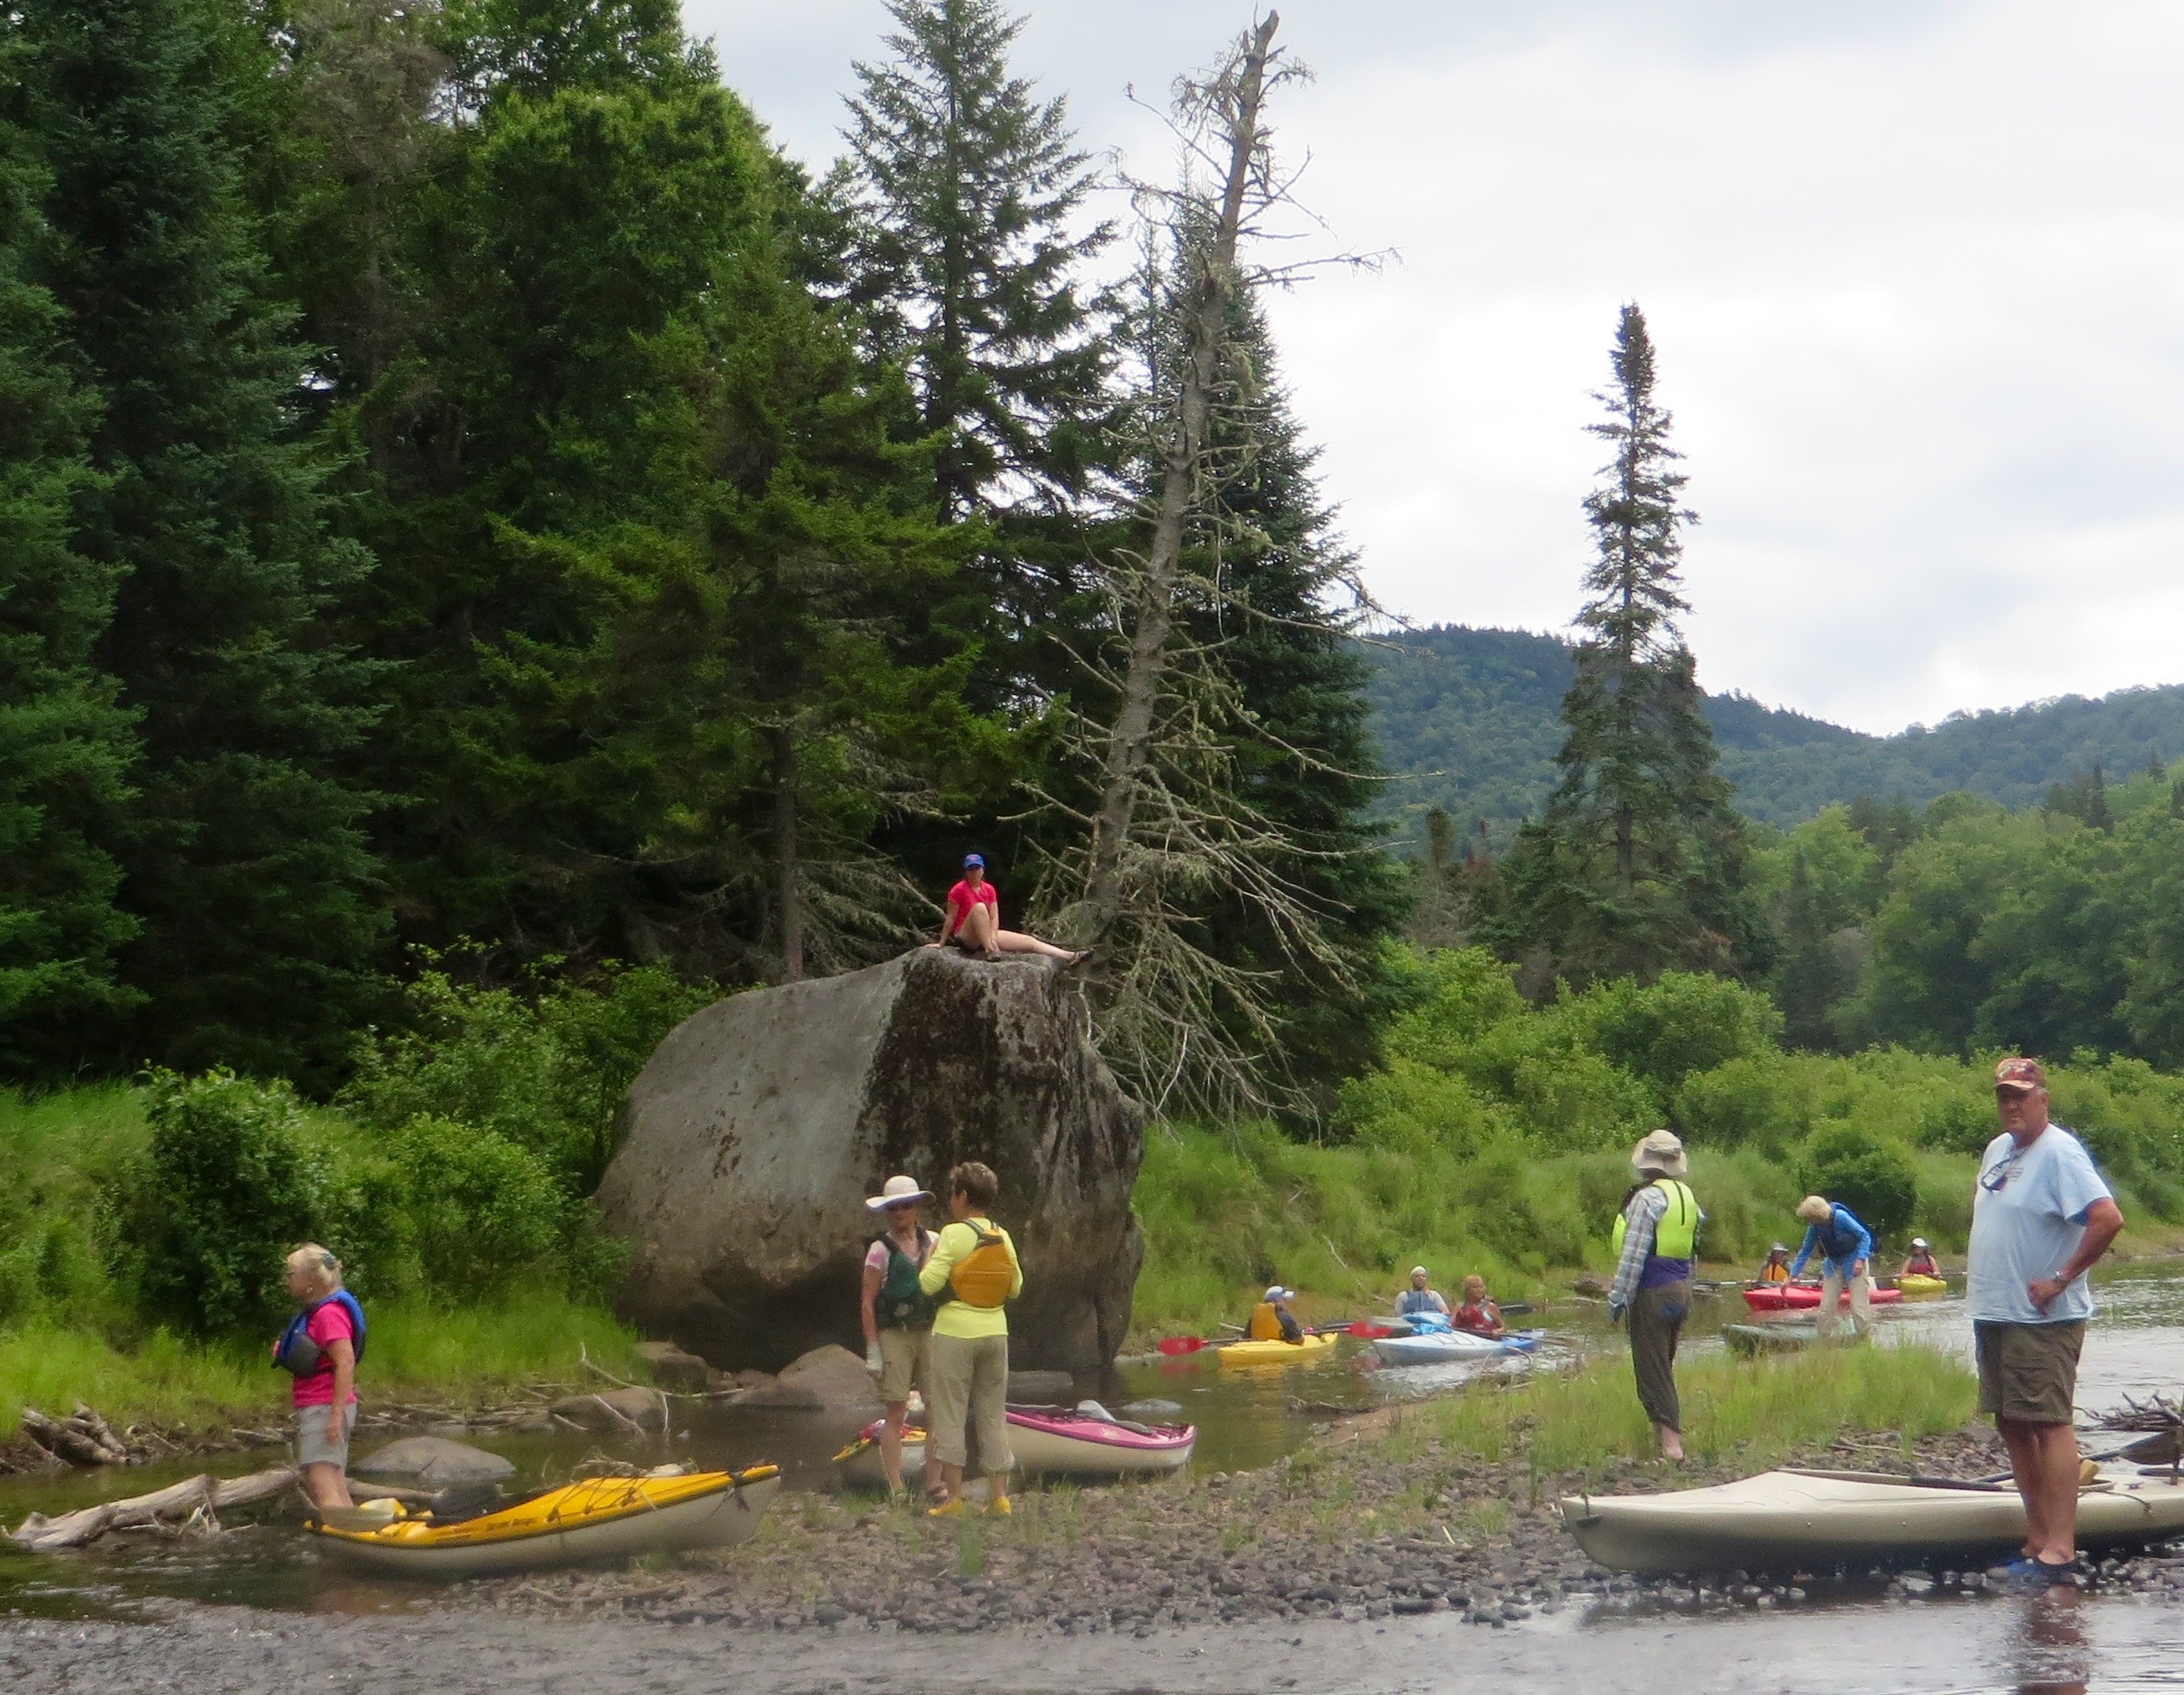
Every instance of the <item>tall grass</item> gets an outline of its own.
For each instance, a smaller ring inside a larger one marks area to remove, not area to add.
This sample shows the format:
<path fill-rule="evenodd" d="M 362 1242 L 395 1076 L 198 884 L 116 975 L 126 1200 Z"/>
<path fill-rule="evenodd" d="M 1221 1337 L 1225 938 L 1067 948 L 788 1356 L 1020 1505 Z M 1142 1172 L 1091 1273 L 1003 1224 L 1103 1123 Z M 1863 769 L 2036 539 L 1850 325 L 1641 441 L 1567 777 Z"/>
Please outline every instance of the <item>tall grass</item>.
<path fill-rule="evenodd" d="M 1958 1360 L 1927 1346 L 1835 1348 L 1752 1359 L 1710 1357 L 1678 1370 L 1686 1449 L 1707 1465 L 1735 1457 L 1739 1464 L 1763 1467 L 1850 1430 L 1900 1433 L 1906 1442 L 1960 1429 L 1976 1411 L 1976 1381 Z M 1416 1418 L 1448 1450 L 1495 1461 L 1524 1449 L 1540 1472 L 1580 1472 L 1650 1449 L 1650 1433 L 1633 1392 L 1628 1360 L 1601 1357 L 1566 1374 L 1537 1374 L 1508 1387 L 1481 1387 L 1417 1410 Z"/>

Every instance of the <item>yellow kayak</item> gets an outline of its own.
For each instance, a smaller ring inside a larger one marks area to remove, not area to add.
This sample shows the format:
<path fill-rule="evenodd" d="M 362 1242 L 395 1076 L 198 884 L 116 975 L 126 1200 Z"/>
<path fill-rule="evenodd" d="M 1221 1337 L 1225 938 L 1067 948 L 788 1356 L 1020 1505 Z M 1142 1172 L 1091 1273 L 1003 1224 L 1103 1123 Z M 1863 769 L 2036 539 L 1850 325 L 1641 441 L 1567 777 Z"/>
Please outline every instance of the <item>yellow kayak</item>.
<path fill-rule="evenodd" d="M 564 1564 L 627 1558 L 639 1554 L 734 1545 L 754 1536 L 766 1505 L 780 1484 L 778 1468 L 768 1464 L 736 1473 L 713 1472 L 669 1476 L 588 1479 L 552 1490 L 498 1511 L 447 1524 L 434 1523 L 430 1514 L 394 1518 L 377 1528 L 359 1526 L 360 1514 L 344 1514 L 342 1526 L 311 1522 L 306 1527 L 329 1554 L 382 1573 L 456 1578 L 524 1571 Z"/>
<path fill-rule="evenodd" d="M 1278 1340 L 1243 1340 L 1222 1346 L 1215 1350 L 1223 1366 L 1284 1365 L 1319 1357 L 1334 1347 L 1338 1338 L 1333 1331 L 1305 1335 L 1300 1344 Z"/>
<path fill-rule="evenodd" d="M 1897 1288 L 1907 1298 L 1935 1295 L 1945 1293 L 1948 1285 L 1944 1278 L 1914 1274 L 1900 1276 L 1897 1280 Z"/>

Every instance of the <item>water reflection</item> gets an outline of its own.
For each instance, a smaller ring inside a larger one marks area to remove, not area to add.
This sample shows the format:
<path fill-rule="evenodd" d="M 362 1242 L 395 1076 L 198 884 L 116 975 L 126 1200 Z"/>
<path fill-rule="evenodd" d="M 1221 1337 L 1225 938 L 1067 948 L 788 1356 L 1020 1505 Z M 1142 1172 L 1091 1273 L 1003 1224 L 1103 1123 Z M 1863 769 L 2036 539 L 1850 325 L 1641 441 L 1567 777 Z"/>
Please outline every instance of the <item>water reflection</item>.
<path fill-rule="evenodd" d="M 2081 1609 L 2085 1597 L 2075 1588 L 2057 1587 L 2024 1600 L 2014 1645 L 2017 1695 L 2085 1695 L 2093 1661 Z"/>

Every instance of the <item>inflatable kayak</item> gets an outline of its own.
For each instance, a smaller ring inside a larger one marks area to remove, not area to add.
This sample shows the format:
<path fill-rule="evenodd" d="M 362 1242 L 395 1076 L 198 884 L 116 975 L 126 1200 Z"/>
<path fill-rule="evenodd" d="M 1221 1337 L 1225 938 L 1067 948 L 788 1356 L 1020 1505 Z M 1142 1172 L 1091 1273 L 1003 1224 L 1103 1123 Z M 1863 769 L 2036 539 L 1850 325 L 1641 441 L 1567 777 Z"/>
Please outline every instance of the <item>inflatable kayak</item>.
<path fill-rule="evenodd" d="M 1531 1352 L 1546 1332 L 1535 1330 L 1491 1338 L 1456 1330 L 1434 1330 L 1375 1339 L 1372 1346 L 1383 1363 L 1391 1366 L 1449 1363 L 1490 1358 Z"/>
<path fill-rule="evenodd" d="M 1771 1312 L 1819 1308 L 1822 1292 L 1818 1286 L 1797 1285 L 1775 1285 L 1743 1290 L 1743 1295 L 1748 1308 L 1755 1312 Z M 1870 1294 L 1871 1305 L 1883 1305 L 1897 1303 L 1902 1298 L 1896 1289 L 1873 1288 Z M 1849 1306 L 1848 1292 L 1845 1291 L 1838 1298 L 1838 1305 L 1846 1311 Z"/>
<path fill-rule="evenodd" d="M 1565 1525 L 1590 1557 L 1612 1569 L 1646 1573 L 1752 1569 L 1776 1570 L 1956 1556 L 1970 1562 L 2006 1557 L 2021 1548 L 2027 1524 L 2017 1491 L 2008 1484 L 1948 1483 L 1863 1473 L 1782 1470 L 1723 1485 L 1660 1494 L 1566 1498 L 1559 1505 Z M 2080 1492 L 2077 1535 L 2080 1546 L 2097 1548 L 2164 1540 L 2184 1532 L 2184 1488 L 2163 1475 L 2089 1484 Z"/>
<path fill-rule="evenodd" d="M 1337 1336 L 1334 1332 L 1307 1333 L 1298 1344 L 1279 1340 L 1241 1340 L 1219 1347 L 1215 1351 L 1223 1366 L 1287 1365 L 1304 1360 L 1321 1358 L 1336 1345 Z"/>
<path fill-rule="evenodd" d="M 1196 1443 L 1196 1426 L 1154 1426 L 1051 1409 L 1010 1408 L 1006 1413 L 1011 1447 L 1018 1473 L 1051 1475 L 1113 1475 L 1158 1474 L 1178 1471 L 1188 1462 Z M 872 1487 L 885 1486 L 878 1443 L 882 1421 L 875 1420 L 835 1457 L 845 1482 Z M 927 1433 L 913 1426 L 905 1426 L 902 1465 L 906 1483 L 923 1478 Z"/>
<path fill-rule="evenodd" d="M 1896 1287 L 1905 1298 L 1924 1298 L 1945 1294 L 1948 1285 L 1944 1278 L 1913 1274 L 1900 1276 L 1896 1280 Z"/>
<path fill-rule="evenodd" d="M 713 1472 L 672 1476 L 589 1479 L 555 1489 L 497 1511 L 450 1523 L 435 1523 L 430 1514 L 394 1518 L 378 1528 L 341 1528 L 312 1521 L 306 1527 L 322 1550 L 342 1561 L 384 1573 L 442 1578 L 465 1578 L 623 1558 L 643 1554 L 730 1546 L 751 1538 L 780 1483 L 778 1468 L 769 1464 L 736 1473 Z"/>

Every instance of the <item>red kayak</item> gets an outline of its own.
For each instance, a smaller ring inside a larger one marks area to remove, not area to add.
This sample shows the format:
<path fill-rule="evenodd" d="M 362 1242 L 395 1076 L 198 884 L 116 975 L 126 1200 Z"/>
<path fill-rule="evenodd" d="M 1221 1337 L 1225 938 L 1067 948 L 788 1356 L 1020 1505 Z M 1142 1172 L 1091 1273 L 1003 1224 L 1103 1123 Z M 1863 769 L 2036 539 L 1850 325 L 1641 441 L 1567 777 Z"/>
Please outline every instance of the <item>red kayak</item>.
<path fill-rule="evenodd" d="M 1742 1291 L 1748 1308 L 1755 1312 L 1779 1312 L 1788 1311 L 1818 1309 L 1821 1303 L 1821 1289 L 1814 1285 L 1773 1285 Z M 1873 1288 L 1870 1294 L 1870 1303 L 1875 1306 L 1898 1303 L 1901 1298 L 1900 1291 L 1892 1288 Z M 1849 1297 L 1846 1290 L 1839 1298 L 1840 1307 L 1848 1309 Z"/>

